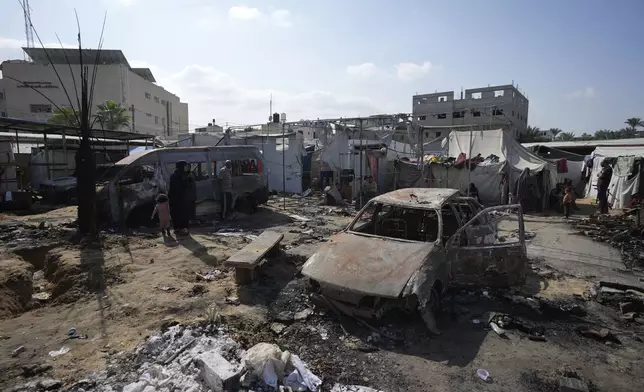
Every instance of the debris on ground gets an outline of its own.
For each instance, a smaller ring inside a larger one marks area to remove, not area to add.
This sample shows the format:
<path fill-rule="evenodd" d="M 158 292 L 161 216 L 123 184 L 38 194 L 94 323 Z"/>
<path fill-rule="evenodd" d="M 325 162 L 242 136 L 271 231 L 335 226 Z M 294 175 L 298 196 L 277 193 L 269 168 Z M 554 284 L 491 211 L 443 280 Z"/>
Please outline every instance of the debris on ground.
<path fill-rule="evenodd" d="M 592 338 L 599 341 L 606 342 L 610 342 L 618 344 L 621 344 L 621 342 L 609 329 L 605 328 L 600 329 L 596 329 L 588 327 L 580 327 L 576 330 L 579 334 L 585 337 Z"/>
<path fill-rule="evenodd" d="M 95 374 L 90 380 L 84 380 L 84 385 L 92 385 L 92 388 L 82 388 L 86 391 L 116 391 L 131 392 L 188 390 L 194 392 L 219 391 L 272 391 L 283 385 L 295 391 L 318 391 L 322 382 L 295 353 L 281 350 L 277 345 L 269 343 L 259 343 L 246 350 L 230 337 L 224 328 L 211 325 L 192 326 L 174 325 L 163 332 L 156 332 L 140 344 L 134 351 L 117 353 L 110 357 L 108 371 Z M 36 375 L 49 369 L 35 367 L 29 370 L 29 374 Z M 73 387 L 69 390 L 81 392 Z"/>
<path fill-rule="evenodd" d="M 590 218 L 573 223 L 573 227 L 578 230 L 578 234 L 589 237 L 596 241 L 606 243 L 620 250 L 622 260 L 627 268 L 644 268 L 644 227 L 637 227 L 635 221 L 635 217 L 631 215 L 591 215 Z"/>

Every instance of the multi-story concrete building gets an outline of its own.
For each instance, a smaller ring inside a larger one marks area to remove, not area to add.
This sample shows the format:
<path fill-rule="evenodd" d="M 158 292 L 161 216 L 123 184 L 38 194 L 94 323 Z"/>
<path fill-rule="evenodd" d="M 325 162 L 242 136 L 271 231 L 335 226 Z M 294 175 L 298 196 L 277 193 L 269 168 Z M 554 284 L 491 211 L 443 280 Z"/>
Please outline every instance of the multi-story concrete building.
<path fill-rule="evenodd" d="M 476 129 L 502 128 L 510 131 L 517 137 L 527 128 L 529 103 L 527 98 L 513 85 L 501 85 L 466 90 L 460 93 L 460 97 L 456 98 L 454 91 L 440 92 L 413 96 L 413 118 L 418 125 L 425 126 L 423 137 L 425 141 L 446 135 L 450 130 L 460 126 L 476 126 Z"/>
<path fill-rule="evenodd" d="M 92 110 L 95 111 L 97 105 L 109 100 L 113 100 L 129 110 L 131 120 L 129 130 L 140 133 L 151 134 L 166 138 L 188 132 L 188 104 L 180 101 L 179 97 L 169 92 L 157 84 L 149 68 L 132 68 L 120 50 L 82 50 L 82 59 L 77 49 L 23 48 L 32 61 L 16 60 L 3 61 L 0 66 L 3 76 L 0 80 L 0 116 L 46 121 L 55 109 L 50 100 L 60 107 L 78 106 L 75 90 L 80 94 L 80 80 L 81 62 L 89 69 L 89 83 L 93 80 L 94 63 L 98 57 L 96 72 Z"/>

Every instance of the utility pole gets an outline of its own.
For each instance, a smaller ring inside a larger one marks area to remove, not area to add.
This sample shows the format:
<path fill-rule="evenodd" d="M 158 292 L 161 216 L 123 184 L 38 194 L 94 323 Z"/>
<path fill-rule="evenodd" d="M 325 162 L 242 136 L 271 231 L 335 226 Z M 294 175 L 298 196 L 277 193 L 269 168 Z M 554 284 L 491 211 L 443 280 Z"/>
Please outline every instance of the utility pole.
<path fill-rule="evenodd" d="M 130 108 L 132 121 L 132 133 L 136 133 L 135 122 L 135 108 L 133 104 L 132 104 Z"/>

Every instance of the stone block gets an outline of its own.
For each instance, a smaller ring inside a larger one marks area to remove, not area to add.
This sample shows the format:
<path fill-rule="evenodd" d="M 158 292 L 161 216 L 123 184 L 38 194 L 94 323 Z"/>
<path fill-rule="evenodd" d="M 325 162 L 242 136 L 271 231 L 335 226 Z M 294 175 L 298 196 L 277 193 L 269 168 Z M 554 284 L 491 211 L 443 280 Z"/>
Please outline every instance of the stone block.
<path fill-rule="evenodd" d="M 241 375 L 241 367 L 233 365 L 216 352 L 209 351 L 200 354 L 195 357 L 195 364 L 200 370 L 200 375 L 205 387 L 215 392 L 231 391 L 235 390 Z"/>
<path fill-rule="evenodd" d="M 560 392 L 589 392 L 587 385 L 583 381 L 576 378 L 562 378 L 560 381 Z"/>

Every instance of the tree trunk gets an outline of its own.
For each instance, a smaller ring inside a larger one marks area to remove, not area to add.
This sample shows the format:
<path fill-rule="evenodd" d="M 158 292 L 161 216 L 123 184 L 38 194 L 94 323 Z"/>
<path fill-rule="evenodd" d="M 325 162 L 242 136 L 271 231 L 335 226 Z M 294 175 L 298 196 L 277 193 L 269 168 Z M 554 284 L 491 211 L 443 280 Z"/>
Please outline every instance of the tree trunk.
<path fill-rule="evenodd" d="M 81 125 L 81 140 L 79 148 L 76 154 L 77 189 L 79 230 L 81 234 L 88 235 L 93 237 L 97 237 L 96 210 L 96 196 L 95 187 L 96 163 L 90 140 L 91 134 L 88 103 L 87 88 L 87 70 L 81 74 L 82 78 Z"/>

